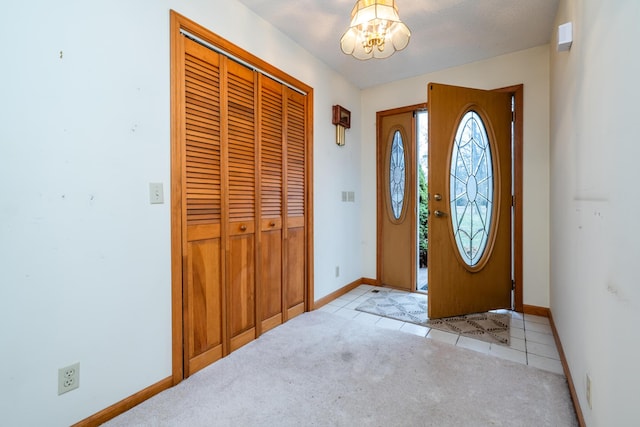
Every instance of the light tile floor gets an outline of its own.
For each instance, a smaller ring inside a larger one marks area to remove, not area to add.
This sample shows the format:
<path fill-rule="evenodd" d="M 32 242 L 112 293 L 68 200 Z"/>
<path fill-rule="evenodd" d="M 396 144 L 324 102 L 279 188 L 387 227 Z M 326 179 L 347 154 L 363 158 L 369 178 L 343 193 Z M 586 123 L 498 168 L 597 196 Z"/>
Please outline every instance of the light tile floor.
<path fill-rule="evenodd" d="M 511 315 L 511 339 L 510 346 L 506 346 L 487 342 L 410 323 L 400 321 L 355 310 L 359 305 L 369 297 L 368 292 L 376 287 L 368 285 L 362 285 L 324 306 L 318 310 L 329 312 L 354 321 L 371 324 L 384 328 L 397 330 L 465 348 L 482 353 L 564 375 L 562 366 L 551 329 L 548 318 L 519 313 L 507 310 L 497 310 Z"/>

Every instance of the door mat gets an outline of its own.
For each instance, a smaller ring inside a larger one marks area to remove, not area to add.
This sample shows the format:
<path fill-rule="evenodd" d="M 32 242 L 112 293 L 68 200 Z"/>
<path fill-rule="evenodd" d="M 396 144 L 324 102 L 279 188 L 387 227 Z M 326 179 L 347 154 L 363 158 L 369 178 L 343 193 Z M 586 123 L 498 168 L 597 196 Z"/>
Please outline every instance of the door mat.
<path fill-rule="evenodd" d="M 496 343 L 508 346 L 510 345 L 510 315 L 501 313 L 487 312 L 437 319 L 429 319 L 424 326 L 454 333 L 492 343 Z"/>
<path fill-rule="evenodd" d="M 422 294 L 417 294 L 394 290 L 381 290 L 373 289 L 367 294 L 368 298 L 355 309 L 357 310 L 416 324 L 425 325 L 428 320 L 427 313 L 427 296 Z"/>
<path fill-rule="evenodd" d="M 391 290 L 373 290 L 368 293 L 368 298 L 356 308 L 356 310 L 416 324 L 489 342 L 510 346 L 510 314 L 487 312 L 437 319 L 427 319 L 427 295 Z"/>

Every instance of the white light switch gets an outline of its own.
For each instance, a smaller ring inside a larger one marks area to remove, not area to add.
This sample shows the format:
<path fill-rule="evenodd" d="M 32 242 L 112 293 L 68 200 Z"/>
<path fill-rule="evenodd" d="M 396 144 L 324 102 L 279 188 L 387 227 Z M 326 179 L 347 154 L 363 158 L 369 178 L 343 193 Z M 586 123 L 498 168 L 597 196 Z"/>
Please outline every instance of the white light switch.
<path fill-rule="evenodd" d="M 150 197 L 150 203 L 153 204 L 160 204 L 164 203 L 163 188 L 163 184 L 161 183 L 150 183 L 149 185 Z"/>
<path fill-rule="evenodd" d="M 350 202 L 354 202 L 355 200 L 355 195 L 354 191 L 351 191 L 347 192 L 347 201 Z"/>

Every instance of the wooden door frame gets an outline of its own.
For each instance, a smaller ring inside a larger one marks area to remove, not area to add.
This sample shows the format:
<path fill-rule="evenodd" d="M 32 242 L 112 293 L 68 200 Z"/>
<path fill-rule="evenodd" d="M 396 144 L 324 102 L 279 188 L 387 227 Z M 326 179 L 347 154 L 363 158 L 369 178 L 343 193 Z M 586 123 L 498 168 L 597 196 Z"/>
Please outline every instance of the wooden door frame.
<path fill-rule="evenodd" d="M 183 140 L 185 116 L 182 95 L 184 91 L 184 83 L 181 79 L 184 67 L 181 62 L 183 53 L 180 46 L 181 29 L 186 31 L 214 46 L 250 64 L 285 83 L 306 92 L 306 108 L 305 123 L 306 152 L 305 165 L 306 171 L 305 184 L 306 188 L 305 201 L 305 235 L 306 239 L 305 276 L 306 281 L 305 298 L 305 312 L 313 309 L 314 284 L 313 219 L 313 88 L 307 85 L 239 47 L 224 39 L 202 26 L 170 9 L 170 45 L 171 137 L 170 153 L 171 157 L 171 284 L 172 354 L 172 382 L 174 386 L 184 379 L 183 328 L 184 303 L 183 296 L 183 270 L 186 259 L 183 255 L 182 250 L 186 234 L 182 224 L 182 219 L 184 215 L 182 203 L 182 177 L 183 161 L 181 153 L 181 144 Z"/>
<path fill-rule="evenodd" d="M 514 98 L 513 137 L 513 168 L 512 172 L 513 186 L 513 233 L 512 237 L 513 241 L 513 250 L 514 310 L 518 312 L 523 312 L 523 118 L 523 98 L 524 84 L 509 86 L 494 90 L 497 91 L 510 93 Z"/>
<path fill-rule="evenodd" d="M 513 165 L 512 176 L 514 184 L 513 211 L 513 232 L 512 239 L 513 249 L 514 311 L 523 312 L 523 100 L 524 84 L 509 86 L 494 90 L 509 93 L 514 97 L 515 105 L 514 111 L 513 146 Z M 382 257 L 381 244 L 382 235 L 381 216 L 384 211 L 384 201 L 381 187 L 383 178 L 378 172 L 384 159 L 380 159 L 378 155 L 378 146 L 381 142 L 383 137 L 380 133 L 381 129 L 379 125 L 383 116 L 428 109 L 428 103 L 424 103 L 376 112 L 376 166 L 377 224 L 376 285 L 381 286 Z M 416 145 L 417 141 L 413 140 L 411 141 L 413 153 L 417 149 Z"/>

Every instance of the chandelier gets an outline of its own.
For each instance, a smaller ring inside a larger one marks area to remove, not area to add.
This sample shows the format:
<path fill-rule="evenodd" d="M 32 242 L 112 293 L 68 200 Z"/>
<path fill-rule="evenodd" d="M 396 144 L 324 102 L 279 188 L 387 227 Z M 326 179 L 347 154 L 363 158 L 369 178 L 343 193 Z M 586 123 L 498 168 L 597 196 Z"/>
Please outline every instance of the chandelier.
<path fill-rule="evenodd" d="M 350 26 L 343 35 L 340 42 L 342 51 L 346 54 L 351 55 L 360 60 L 366 60 L 372 58 L 382 59 L 391 56 L 395 51 L 404 49 L 408 44 L 410 36 L 410 29 L 400 20 L 395 0 L 358 0 L 352 10 Z"/>

